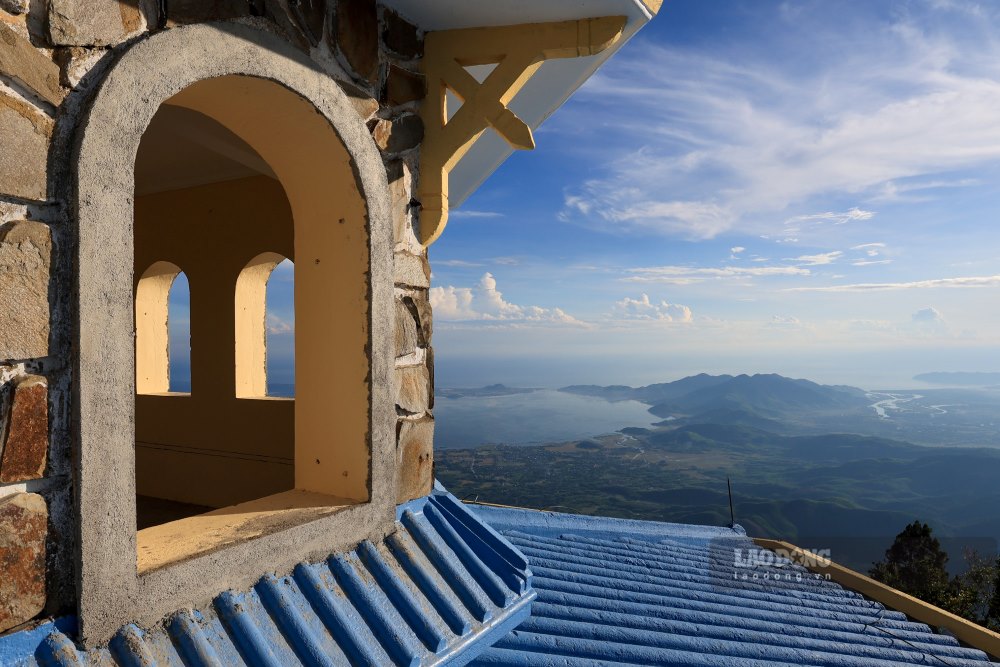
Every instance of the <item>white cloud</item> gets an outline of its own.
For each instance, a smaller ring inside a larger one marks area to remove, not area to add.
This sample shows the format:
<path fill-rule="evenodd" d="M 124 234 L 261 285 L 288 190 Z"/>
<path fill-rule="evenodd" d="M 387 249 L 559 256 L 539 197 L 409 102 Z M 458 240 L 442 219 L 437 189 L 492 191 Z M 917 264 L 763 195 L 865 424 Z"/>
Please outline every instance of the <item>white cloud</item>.
<path fill-rule="evenodd" d="M 853 266 L 864 267 L 862 266 L 882 265 L 889 264 L 894 261 L 890 259 L 882 259 L 880 260 L 859 260 L 852 263 Z"/>
<path fill-rule="evenodd" d="M 994 276 L 972 277 L 963 277 L 892 283 L 867 283 L 820 287 L 807 287 L 787 288 L 783 291 L 796 292 L 856 292 L 896 290 L 968 287 L 979 287 L 1000 286 L 1000 275 Z"/>
<path fill-rule="evenodd" d="M 806 222 L 820 224 L 828 222 L 838 225 L 845 224 L 849 222 L 869 220 L 876 214 L 871 211 L 863 210 L 857 207 L 853 207 L 848 210 L 843 212 L 826 212 L 822 213 L 797 216 L 786 221 L 786 225 Z"/>
<path fill-rule="evenodd" d="M 950 334 L 950 328 L 943 315 L 934 307 L 927 306 L 916 311 L 911 315 L 911 321 L 907 332 L 920 336 L 940 336 Z"/>
<path fill-rule="evenodd" d="M 761 56 L 740 44 L 703 53 L 684 46 L 665 46 L 647 42 L 616 58 L 584 87 L 561 117 L 559 131 L 575 139 L 584 128 L 602 127 L 603 140 L 586 148 L 605 172 L 565 195 L 567 217 L 602 224 L 602 229 L 653 232 L 695 239 L 710 238 L 735 227 L 776 232 L 774 218 L 807 206 L 817 197 L 870 201 L 890 190 L 922 189 L 927 192 L 964 181 L 947 175 L 1000 161 L 1000 124 L 994 121 L 1000 102 L 1000 81 L 994 63 L 1000 60 L 1000 41 L 975 25 L 940 24 L 930 20 L 918 25 L 915 11 L 887 12 L 884 19 L 852 23 L 829 22 L 829 13 L 818 11 L 802 18 L 799 34 L 810 34 L 811 53 L 793 66 L 769 48 Z M 791 217 L 791 221 L 811 228 L 872 220 L 874 212 L 860 204 L 845 211 L 833 210 Z M 621 108 L 630 108 L 630 118 L 622 117 Z"/>
<path fill-rule="evenodd" d="M 730 249 L 730 259 L 739 259 L 739 255 L 744 252 L 747 248 L 740 246 L 735 246 Z"/>
<path fill-rule="evenodd" d="M 941 313 L 937 309 L 928 306 L 920 309 L 913 313 L 911 317 L 911 320 L 916 323 L 944 323 L 944 318 Z"/>
<path fill-rule="evenodd" d="M 485 273 L 475 287 L 463 287 L 447 286 L 430 288 L 429 296 L 436 319 L 440 321 L 453 321 L 502 323 L 507 324 L 539 324 L 564 325 L 584 327 L 589 325 L 575 318 L 559 308 L 544 308 L 537 306 L 520 306 L 507 301 L 498 289 L 496 280 L 491 273 Z"/>
<path fill-rule="evenodd" d="M 871 243 L 867 243 L 858 245 L 851 247 L 851 250 L 864 250 L 870 253 L 874 249 L 877 255 L 878 249 L 882 249 L 886 247 L 886 244 L 881 242 L 875 242 Z"/>
<path fill-rule="evenodd" d="M 266 329 L 268 333 L 278 335 L 294 333 L 294 328 L 292 324 L 272 313 L 268 313 L 266 319 Z"/>
<path fill-rule="evenodd" d="M 789 276 L 804 276 L 812 274 L 808 269 L 794 266 L 723 267 L 715 268 L 674 266 L 660 266 L 628 269 L 626 273 L 635 274 L 622 280 L 627 282 L 644 283 L 658 283 L 682 285 L 697 283 L 707 280 L 740 279 L 756 277 Z"/>
<path fill-rule="evenodd" d="M 677 304 L 671 304 L 665 301 L 657 303 L 652 302 L 647 294 L 642 294 L 638 300 L 627 297 L 615 303 L 613 309 L 612 316 L 618 319 L 631 320 L 655 320 L 660 321 L 689 323 L 693 321 L 692 311 L 688 306 Z"/>
<path fill-rule="evenodd" d="M 700 240 L 712 238 L 729 228 L 734 220 L 732 213 L 724 207 L 711 202 L 674 200 L 666 201 L 643 201 L 642 193 L 637 188 L 617 187 L 609 188 L 602 181 L 591 181 L 583 185 L 584 195 L 564 197 L 565 210 L 560 213 L 560 219 L 567 221 L 589 218 L 592 226 L 605 231 L 641 231 L 680 236 L 694 240 Z"/>
<path fill-rule="evenodd" d="M 457 219 L 486 219 L 503 217 L 502 213 L 491 211 L 465 210 L 458 209 L 460 210 L 453 210 L 449 212 L 449 217 Z"/>
<path fill-rule="evenodd" d="M 485 266 L 481 263 L 477 262 L 471 262 L 463 260 L 435 260 L 433 264 L 436 266 L 464 268 L 475 268 Z"/>
<path fill-rule="evenodd" d="M 831 264 L 844 254 L 840 250 L 830 252 L 812 255 L 805 255 L 794 258 L 790 258 L 785 261 L 798 262 L 810 266 Z"/>
<path fill-rule="evenodd" d="M 774 315 L 771 320 L 768 326 L 772 328 L 785 329 L 799 329 L 802 325 L 801 321 L 797 318 L 793 316 Z"/>

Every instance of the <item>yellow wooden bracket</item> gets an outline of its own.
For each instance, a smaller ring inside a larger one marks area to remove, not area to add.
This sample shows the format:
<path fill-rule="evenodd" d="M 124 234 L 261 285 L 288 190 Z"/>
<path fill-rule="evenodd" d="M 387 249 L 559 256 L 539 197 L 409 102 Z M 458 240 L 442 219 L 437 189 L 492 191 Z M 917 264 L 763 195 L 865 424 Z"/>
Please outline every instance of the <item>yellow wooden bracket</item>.
<path fill-rule="evenodd" d="M 627 17 L 617 16 L 560 22 L 437 31 L 426 34 L 424 64 L 429 90 L 421 108 L 425 131 L 421 152 L 419 197 L 421 202 L 420 234 L 423 245 L 428 246 L 440 236 L 448 219 L 448 174 L 484 131 L 490 126 L 515 149 L 531 149 L 535 146 L 531 128 L 507 107 L 545 60 L 595 55 L 620 40 Z M 481 84 L 464 67 L 497 64 Z M 447 94 L 449 90 L 463 103 L 452 118 L 448 119 Z"/>

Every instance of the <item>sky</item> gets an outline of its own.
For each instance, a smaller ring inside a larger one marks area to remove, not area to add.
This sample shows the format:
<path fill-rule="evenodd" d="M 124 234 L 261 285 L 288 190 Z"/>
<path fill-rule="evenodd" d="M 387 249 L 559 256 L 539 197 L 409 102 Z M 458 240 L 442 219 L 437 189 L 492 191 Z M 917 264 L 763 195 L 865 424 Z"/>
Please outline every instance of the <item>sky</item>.
<path fill-rule="evenodd" d="M 931 371 L 1000 371 L 1000 4 L 962 0 L 799 0 L 666 0 L 660 13 L 536 132 L 536 150 L 516 153 L 452 214 L 442 237 L 430 249 L 436 378 L 439 387 L 503 384 L 554 387 L 575 383 L 638 385 L 677 379 L 689 374 L 769 372 L 872 389 L 920 386 L 911 377 Z M 286 295 L 268 298 L 269 372 L 273 381 L 290 382 L 293 321 L 289 268 L 271 283 L 286 284 Z"/>
<path fill-rule="evenodd" d="M 558 387 L 568 383 L 645 384 L 697 373 L 769 372 L 872 389 L 917 386 L 911 376 L 930 371 L 1000 371 L 1000 88 L 1000 4 L 957 0 L 800 2 L 667 0 L 658 16 L 615 56 L 536 132 L 536 150 L 516 153 L 452 215 L 443 237 L 430 248 L 438 385 L 473 386 L 495 382 Z"/>

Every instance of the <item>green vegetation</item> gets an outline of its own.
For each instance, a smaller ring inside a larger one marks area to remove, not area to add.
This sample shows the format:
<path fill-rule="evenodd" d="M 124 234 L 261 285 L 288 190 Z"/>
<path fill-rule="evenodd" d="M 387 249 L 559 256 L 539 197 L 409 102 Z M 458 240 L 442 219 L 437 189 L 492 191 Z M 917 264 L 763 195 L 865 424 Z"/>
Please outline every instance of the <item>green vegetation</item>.
<path fill-rule="evenodd" d="M 732 478 L 736 519 L 751 535 L 793 541 L 801 546 L 828 547 L 833 537 L 854 540 L 837 545 L 843 564 L 865 572 L 899 528 L 919 516 L 930 520 L 946 536 L 1000 538 L 1000 487 L 995 483 L 1000 469 L 1000 449 L 930 448 L 888 439 L 846 434 L 784 436 L 744 426 L 717 423 L 641 429 L 579 441 L 532 446 L 494 446 L 436 452 L 436 475 L 458 498 L 568 512 L 708 525 L 726 525 L 730 522 L 726 478 Z"/>
<path fill-rule="evenodd" d="M 992 629 L 1000 629 L 1000 557 L 993 561 L 973 551 L 965 553 L 967 567 L 961 575 L 950 577 L 946 567 L 949 557 L 927 523 L 915 521 L 898 534 L 882 560 L 875 564 L 869 572 L 873 578 L 910 595 Z"/>

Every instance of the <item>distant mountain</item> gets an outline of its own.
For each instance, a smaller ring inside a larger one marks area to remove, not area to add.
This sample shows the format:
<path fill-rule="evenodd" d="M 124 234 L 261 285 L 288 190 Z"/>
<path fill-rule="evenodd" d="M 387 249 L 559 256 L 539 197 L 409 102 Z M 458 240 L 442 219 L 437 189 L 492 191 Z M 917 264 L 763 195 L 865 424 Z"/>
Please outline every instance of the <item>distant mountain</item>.
<path fill-rule="evenodd" d="M 609 401 L 634 400 L 652 405 L 683 396 L 694 391 L 718 385 L 730 380 L 733 376 L 728 375 L 714 376 L 706 374 L 699 374 L 668 383 L 659 383 L 637 388 L 621 385 L 600 386 L 596 385 L 574 385 L 561 388 L 559 391 L 580 395 L 599 397 Z"/>
<path fill-rule="evenodd" d="M 990 372 L 933 372 L 917 375 L 912 379 L 922 382 L 933 384 L 960 386 L 983 386 L 1000 385 L 1000 373 Z"/>
<path fill-rule="evenodd" d="M 795 411 L 825 412 L 861 408 L 871 402 L 864 399 L 864 392 L 850 388 L 825 386 L 806 380 L 786 378 L 775 374 L 741 375 L 731 378 L 725 382 L 704 388 L 654 406 L 651 411 L 659 416 L 668 416 L 672 411 L 697 415 L 707 411 L 736 410 L 765 417 L 778 418 Z"/>
<path fill-rule="evenodd" d="M 435 389 L 436 396 L 451 399 L 473 397 L 495 397 L 536 392 L 538 390 L 534 388 L 522 388 L 508 387 L 502 384 L 495 384 L 477 388 L 457 388 Z"/>
<path fill-rule="evenodd" d="M 864 391 L 853 387 L 821 385 L 804 379 L 791 379 L 775 374 L 741 375 L 737 376 L 700 374 L 669 383 L 656 384 L 635 388 L 619 385 L 610 386 L 582 385 L 563 387 L 560 391 L 577 394 L 602 397 L 608 400 L 636 400 L 651 405 L 650 412 L 661 417 L 687 416 L 698 422 L 710 421 L 733 424 L 741 424 L 774 431 L 783 429 L 777 421 L 797 413 L 818 413 L 845 412 L 865 409 L 870 404 Z"/>

